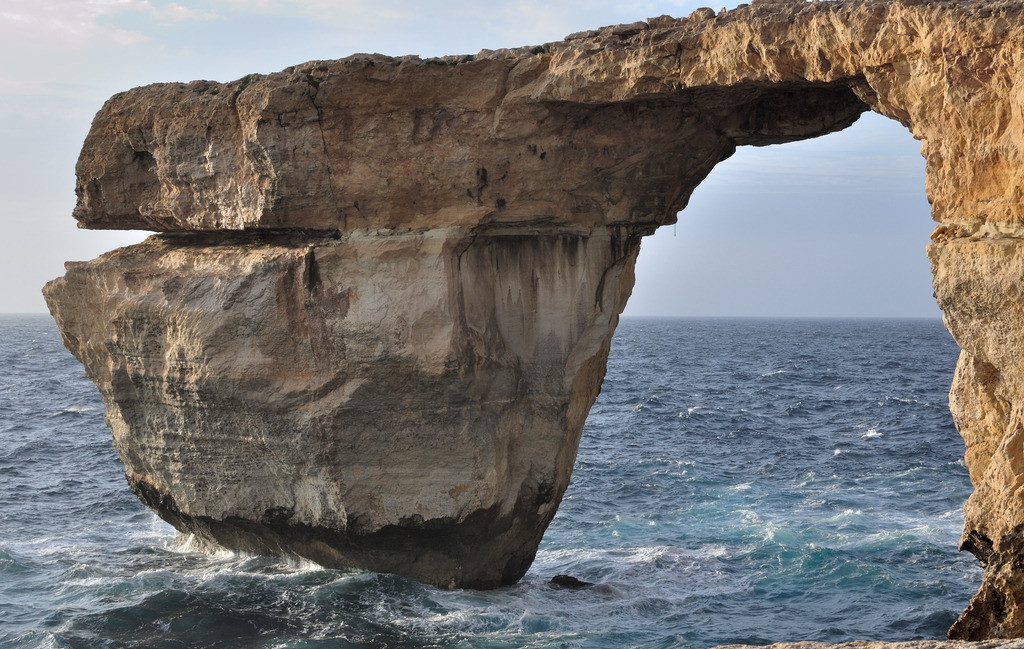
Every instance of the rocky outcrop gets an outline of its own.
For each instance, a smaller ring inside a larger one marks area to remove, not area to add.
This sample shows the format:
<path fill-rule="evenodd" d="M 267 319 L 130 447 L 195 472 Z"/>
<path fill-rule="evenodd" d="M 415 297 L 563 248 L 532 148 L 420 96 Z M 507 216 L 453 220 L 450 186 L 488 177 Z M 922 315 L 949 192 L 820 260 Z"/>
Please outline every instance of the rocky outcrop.
<path fill-rule="evenodd" d="M 839 643 L 806 642 L 779 643 L 763 646 L 763 649 L 1020 649 L 1024 648 L 1024 640 L 994 640 L 965 642 L 958 641 L 919 640 L 917 641 L 887 642 L 877 641 L 858 641 Z M 711 649 L 755 649 L 755 645 L 722 645 Z"/>
<path fill-rule="evenodd" d="M 935 278 L 936 297 L 945 314 L 947 326 L 962 348 L 950 396 L 951 411 L 966 444 L 965 460 L 975 489 L 965 507 L 965 529 L 960 545 L 975 554 L 985 567 L 983 584 L 967 610 L 950 631 L 955 638 L 1024 637 L 1024 444 L 1024 428 L 1021 417 L 1024 400 L 1024 331 L 1021 326 L 1022 294 L 1024 287 L 1024 245 L 1012 227 L 958 228 L 939 226 L 929 247 Z"/>
<path fill-rule="evenodd" d="M 984 585 L 950 634 L 959 638 L 1024 636 L 1021 579 L 1024 467 L 1021 257 L 1024 108 L 1019 71 L 1024 55 L 1024 8 L 1019 2 L 865 1 L 853 2 L 759 2 L 725 13 L 702 8 L 685 19 L 661 18 L 571 35 L 562 43 L 430 60 L 361 55 L 226 83 L 162 84 L 112 97 L 97 116 L 79 160 L 76 217 L 84 228 L 147 228 L 164 234 L 69 268 L 44 291 L 65 340 L 99 387 L 132 490 L 179 529 L 227 547 L 298 554 L 326 564 L 395 572 L 441 585 L 487 587 L 516 581 L 524 573 L 568 482 L 583 422 L 601 384 L 611 334 L 628 295 L 640 238 L 674 219 L 696 185 L 738 146 L 784 143 L 841 130 L 871 109 L 902 122 L 922 144 L 936 229 L 930 248 L 937 298 L 962 352 L 950 405 L 967 445 L 966 461 L 977 490 L 968 503 L 963 544 L 987 565 Z"/>
<path fill-rule="evenodd" d="M 614 324 L 628 294 L 639 238 L 618 229 L 606 228 L 532 236 L 493 232 L 484 237 L 448 230 L 380 234 L 360 232 L 331 235 L 264 233 L 163 235 L 84 264 L 70 265 L 67 276 L 46 289 L 65 340 L 83 362 L 107 404 L 107 417 L 132 490 L 178 529 L 231 548 L 299 554 L 325 565 L 370 567 L 442 585 L 489 587 L 517 581 L 526 570 L 566 487 L 584 417 L 598 392 Z"/>

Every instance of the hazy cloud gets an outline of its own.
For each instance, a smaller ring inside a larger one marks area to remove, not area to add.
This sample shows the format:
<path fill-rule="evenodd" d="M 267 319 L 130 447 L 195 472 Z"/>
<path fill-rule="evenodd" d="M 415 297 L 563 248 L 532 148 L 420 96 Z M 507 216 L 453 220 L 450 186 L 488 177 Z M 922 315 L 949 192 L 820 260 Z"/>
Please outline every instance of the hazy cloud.
<path fill-rule="evenodd" d="M 701 4 L 698 0 L 684 0 L 615 2 L 611 0 L 562 0 L 558 2 L 547 0 L 517 0 L 509 2 L 481 2 L 477 0 L 451 0 L 444 2 L 427 2 L 412 0 L 221 0 L 215 3 L 229 12 L 239 14 L 262 12 L 315 16 L 317 23 L 345 28 L 356 23 L 386 26 L 386 30 L 377 35 L 379 40 L 385 40 L 390 36 L 387 32 L 407 26 L 414 30 L 418 26 L 436 33 L 450 32 L 459 35 L 451 43 L 449 53 L 460 53 L 464 48 L 459 44 L 483 35 L 495 47 L 512 44 L 525 45 L 559 39 L 571 32 L 621 22 L 629 22 L 666 13 L 684 15 Z M 500 42 L 492 43 L 496 35 Z"/>
<path fill-rule="evenodd" d="M 206 10 L 189 8 L 176 2 L 164 4 L 155 4 L 149 0 L 17 0 L 7 0 L 5 8 L 0 11 L 0 35 L 8 37 L 22 35 L 26 29 L 44 40 L 47 47 L 59 47 L 69 41 L 73 44 L 81 44 L 100 39 L 124 46 L 131 45 L 147 39 L 146 35 L 140 32 L 124 29 L 104 23 L 102 19 L 129 12 L 140 13 L 158 21 L 176 21 L 215 18 L 215 13 Z"/>

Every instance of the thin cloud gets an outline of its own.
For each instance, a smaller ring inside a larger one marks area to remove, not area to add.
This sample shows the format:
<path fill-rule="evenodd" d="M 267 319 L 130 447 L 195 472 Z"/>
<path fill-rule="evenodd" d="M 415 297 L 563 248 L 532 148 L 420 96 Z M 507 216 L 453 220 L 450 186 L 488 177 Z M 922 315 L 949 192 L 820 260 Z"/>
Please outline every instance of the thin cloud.
<path fill-rule="evenodd" d="M 215 13 L 207 10 L 190 8 L 176 2 L 156 4 L 148 0 L 54 0 L 8 0 L 5 9 L 0 12 L 0 35 L 9 37 L 24 36 L 26 31 L 37 37 L 46 39 L 50 45 L 64 43 L 80 44 L 103 40 L 127 47 L 148 39 L 142 32 L 121 28 L 103 23 L 104 19 L 127 13 L 141 14 L 160 22 L 174 22 L 186 20 L 205 20 L 217 17 Z"/>
<path fill-rule="evenodd" d="M 546 40 L 557 40 L 572 32 L 616 22 L 630 22 L 665 13 L 684 15 L 701 4 L 701 0 L 635 0 L 631 2 L 614 2 L 610 0 L 564 0 L 560 2 L 545 0 L 515 0 L 511 2 L 488 3 L 477 0 L 450 0 L 446 2 L 426 2 L 414 0 L 218 0 L 217 4 L 230 13 L 270 13 L 315 16 L 318 24 L 344 27 L 359 23 L 370 25 L 418 24 L 424 29 L 443 32 L 450 28 L 470 31 L 498 39 L 494 46 L 538 44 Z"/>

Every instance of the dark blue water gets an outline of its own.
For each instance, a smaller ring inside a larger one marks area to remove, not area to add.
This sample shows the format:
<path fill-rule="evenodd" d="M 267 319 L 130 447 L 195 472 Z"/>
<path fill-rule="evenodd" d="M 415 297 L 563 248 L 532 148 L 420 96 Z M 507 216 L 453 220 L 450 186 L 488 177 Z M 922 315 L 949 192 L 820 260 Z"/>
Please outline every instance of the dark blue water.
<path fill-rule="evenodd" d="M 0 647 L 236 648 L 375 647 L 600 647 L 701 648 L 725 642 L 940 638 L 981 581 L 974 559 L 955 551 L 969 485 L 945 399 L 958 350 L 938 321 L 624 320 L 616 336 L 604 388 L 587 424 L 571 486 L 530 571 L 520 585 L 490 592 L 447 592 L 388 575 L 322 569 L 310 564 L 227 553 L 207 557 L 176 544 L 173 530 L 153 516 L 128 491 L 102 419 L 102 404 L 80 367 L 62 347 L 52 322 L 45 317 L 1 317 L 0 327 Z M 546 582 L 562 572 L 597 584 L 580 591 L 555 590 Z"/>

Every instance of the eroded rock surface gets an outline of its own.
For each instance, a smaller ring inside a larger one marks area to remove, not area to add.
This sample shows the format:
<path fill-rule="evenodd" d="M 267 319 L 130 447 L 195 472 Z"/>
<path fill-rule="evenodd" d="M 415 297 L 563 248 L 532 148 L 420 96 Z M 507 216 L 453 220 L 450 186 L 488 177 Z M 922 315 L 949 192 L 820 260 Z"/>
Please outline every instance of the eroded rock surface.
<path fill-rule="evenodd" d="M 805 642 L 779 643 L 761 646 L 761 649 L 1024 649 L 1024 640 L 954 641 L 924 640 L 887 642 L 881 641 L 858 641 L 839 643 Z M 755 649 L 756 645 L 743 645 L 735 644 L 718 646 L 711 649 Z"/>
<path fill-rule="evenodd" d="M 963 545 L 987 564 L 984 585 L 950 634 L 966 639 L 1023 636 L 1024 425 L 1022 187 L 1024 8 L 1019 2 L 864 2 L 762 2 L 723 13 L 704 8 L 681 20 L 665 17 L 572 35 L 561 43 L 432 60 L 362 55 L 221 83 L 160 84 L 115 95 L 98 114 L 79 158 L 76 217 L 83 227 L 149 229 L 166 233 L 69 269 L 44 290 L 65 342 L 98 385 L 132 490 L 180 530 L 228 547 L 299 554 L 327 564 L 390 571 L 446 586 L 495 586 L 523 575 L 568 483 L 582 425 L 602 382 L 610 337 L 630 291 L 640 238 L 674 219 L 696 185 L 738 146 L 785 143 L 841 130 L 871 109 L 902 122 L 922 144 L 936 229 L 930 249 L 937 298 L 962 352 L 950 405 L 967 445 L 966 460 L 976 491 L 968 503 Z"/>
<path fill-rule="evenodd" d="M 614 322 L 625 301 L 639 240 L 613 228 L 527 237 L 494 232 L 482 239 L 442 230 L 388 235 L 163 235 L 70 268 L 67 276 L 47 289 L 51 302 L 76 308 L 55 310 L 62 334 L 82 360 L 107 403 L 107 418 L 131 488 L 178 529 L 237 550 L 291 552 L 327 565 L 365 566 L 443 585 L 490 587 L 518 580 L 531 563 L 537 544 L 564 491 L 584 418 L 598 390 Z"/>

